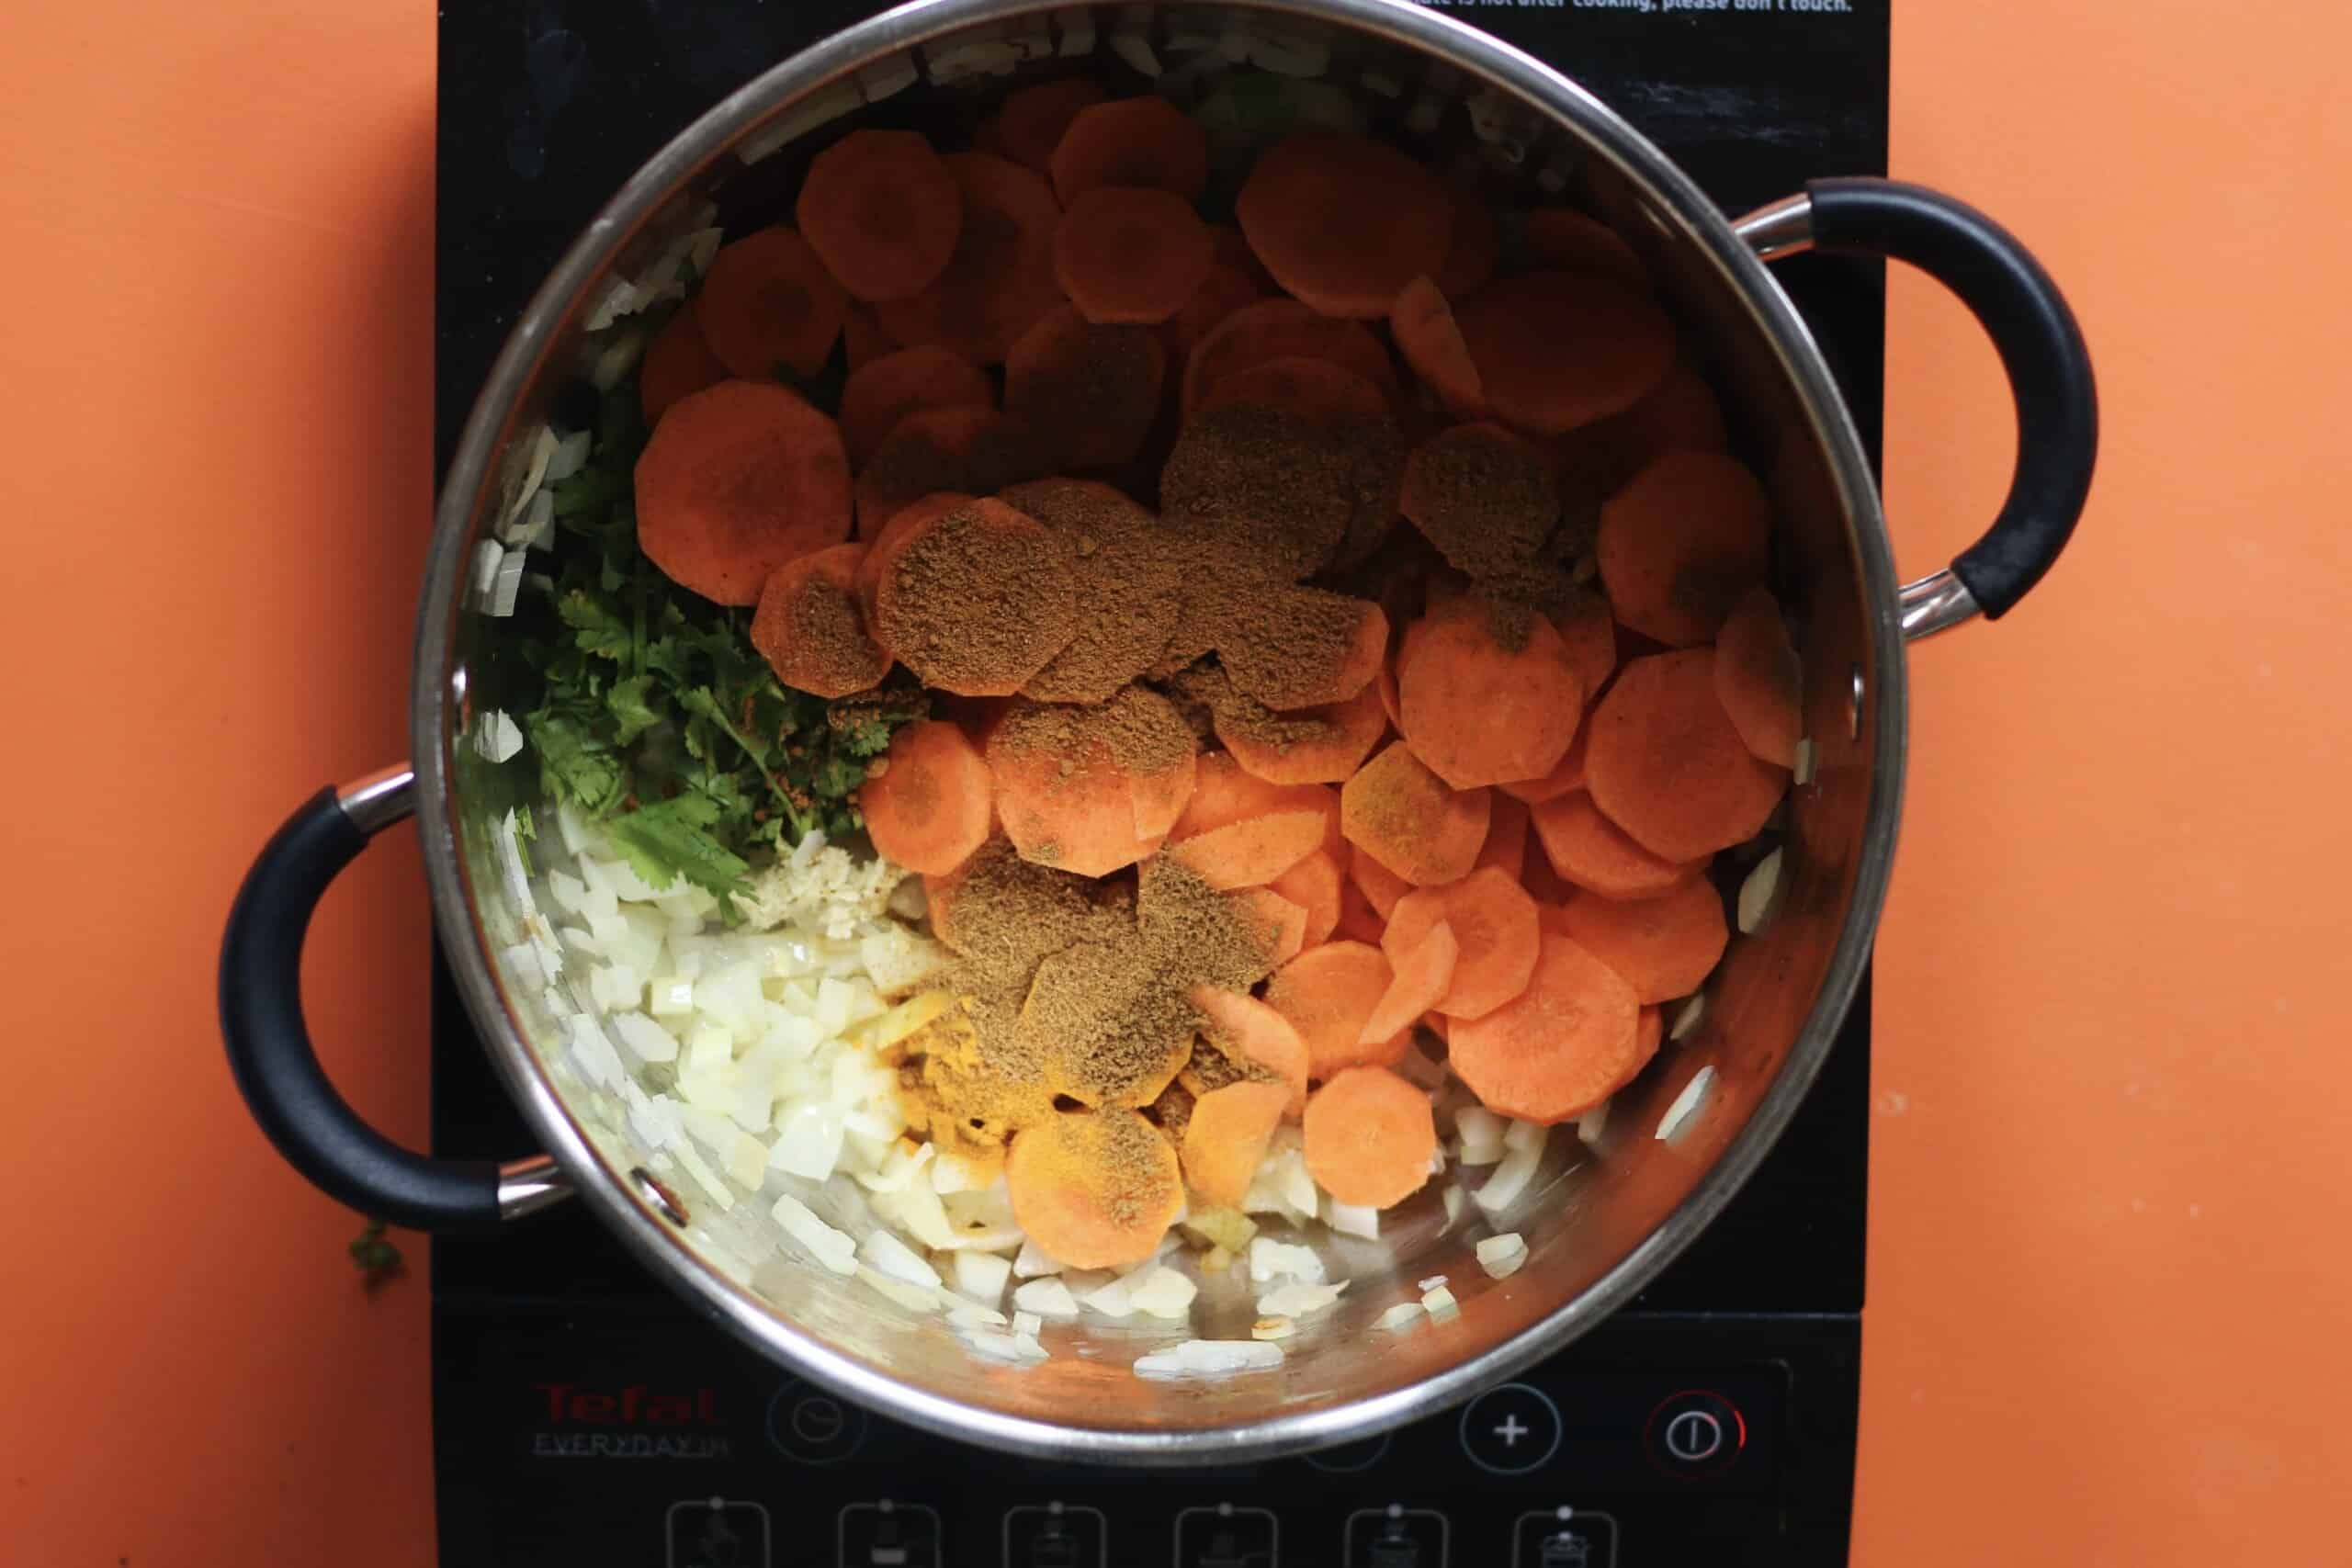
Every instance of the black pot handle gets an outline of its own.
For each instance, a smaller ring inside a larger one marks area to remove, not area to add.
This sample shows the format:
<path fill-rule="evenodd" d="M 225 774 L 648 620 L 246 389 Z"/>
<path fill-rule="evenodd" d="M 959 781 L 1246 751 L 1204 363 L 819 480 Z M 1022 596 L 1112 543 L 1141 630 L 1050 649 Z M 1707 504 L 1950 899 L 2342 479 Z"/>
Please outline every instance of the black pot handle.
<path fill-rule="evenodd" d="M 568 1186 L 548 1156 L 507 1163 L 430 1158 L 403 1148 L 372 1129 L 335 1090 L 321 1066 L 302 1015 L 300 988 L 300 954 L 312 912 L 332 880 L 366 847 L 373 834 L 411 815 L 414 775 L 404 764 L 345 788 L 322 790 L 294 812 L 264 848 L 234 898 L 223 942 L 219 982 L 221 1025 L 232 1075 L 256 1122 L 283 1156 L 315 1186 L 353 1209 L 402 1226 L 435 1231 L 488 1228 L 567 1193 Z"/>
<path fill-rule="evenodd" d="M 1736 230 L 1767 261 L 1808 249 L 1865 254 L 1911 263 L 1951 289 L 1983 324 L 2001 357 L 2019 420 L 2017 463 L 2007 499 L 1988 531 L 1943 570 L 1903 588 L 1905 635 L 1923 637 L 1981 614 L 1996 619 L 2016 604 L 2046 573 L 2070 539 L 2086 500 L 2098 447 L 2097 398 L 2089 355 L 2075 317 L 2053 282 L 2015 237 L 1977 209 L 1949 196 L 1914 185 L 1874 177 L 1810 181 L 1804 192 L 1739 220 Z"/>

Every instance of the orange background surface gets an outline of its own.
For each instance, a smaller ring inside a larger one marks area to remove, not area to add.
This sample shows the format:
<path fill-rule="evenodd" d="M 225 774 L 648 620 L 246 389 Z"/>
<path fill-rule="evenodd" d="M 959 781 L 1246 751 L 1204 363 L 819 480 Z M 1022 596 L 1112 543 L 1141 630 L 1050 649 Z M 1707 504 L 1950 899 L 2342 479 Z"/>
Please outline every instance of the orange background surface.
<path fill-rule="evenodd" d="M 2102 372 L 2106 459 L 2076 549 L 2023 609 L 1917 651 L 1912 806 L 1880 952 L 1858 1564 L 2168 1564 L 2339 1559 L 2352 1368 L 2346 878 L 2352 458 L 2346 425 L 2352 124 L 2337 66 L 2352 24 L 2325 4 L 1903 0 L 1894 25 L 1894 171 L 1973 197 L 2030 240 L 2075 299 Z M 401 755 L 413 598 L 429 521 L 434 11 L 417 0 L 228 0 L 204 6 L 17 0 L 0 54 L 0 685 L 11 730 L 0 785 L 9 1064 L 0 1104 L 0 1540 L 22 1562 L 424 1564 L 432 1554 L 424 1279 L 365 1295 L 341 1255 L 354 1221 L 283 1168 L 247 1122 L 219 1055 L 210 988 L 221 915 L 248 856 L 302 795 Z M 1907 569 L 1944 560 L 1996 506 L 2011 442 L 1992 356 L 1955 305 L 1904 277 L 1894 288 L 1887 455 L 1890 507 Z M 309 955 L 312 1017 L 347 1094 L 401 1136 L 424 1136 L 426 924 L 413 844 L 390 842 L 336 885 Z"/>

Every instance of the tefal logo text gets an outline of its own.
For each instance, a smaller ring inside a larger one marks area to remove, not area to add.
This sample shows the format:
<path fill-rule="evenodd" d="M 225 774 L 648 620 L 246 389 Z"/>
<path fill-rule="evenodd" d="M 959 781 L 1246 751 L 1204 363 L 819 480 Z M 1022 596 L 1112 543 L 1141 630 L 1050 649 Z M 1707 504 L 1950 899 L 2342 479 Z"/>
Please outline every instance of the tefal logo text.
<path fill-rule="evenodd" d="M 644 1385 L 630 1385 L 615 1392 L 566 1383 L 543 1383 L 533 1385 L 544 1398 L 547 1421 L 589 1425 L 626 1425 L 640 1423 L 664 1426 L 720 1425 L 713 1388 L 704 1387 L 686 1393 L 659 1393 Z"/>

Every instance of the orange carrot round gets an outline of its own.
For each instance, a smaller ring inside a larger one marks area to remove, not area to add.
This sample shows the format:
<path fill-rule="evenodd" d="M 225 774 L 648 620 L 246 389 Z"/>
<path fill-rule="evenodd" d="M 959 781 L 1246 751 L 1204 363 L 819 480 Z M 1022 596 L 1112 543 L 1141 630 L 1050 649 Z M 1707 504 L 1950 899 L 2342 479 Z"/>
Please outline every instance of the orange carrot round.
<path fill-rule="evenodd" d="M 1236 890 L 1229 895 L 1261 936 L 1269 964 L 1277 966 L 1296 956 L 1306 946 L 1306 912 L 1302 907 L 1264 886 L 1252 886 Z"/>
<path fill-rule="evenodd" d="M 1213 264 L 1198 288 L 1160 328 L 1174 369 L 1186 366 L 1196 345 L 1234 312 L 1266 297 L 1266 290 L 1245 274 L 1220 262 Z"/>
<path fill-rule="evenodd" d="M 1169 191 L 1189 202 L 1198 201 L 1206 186 L 1208 171 L 1207 137 L 1200 124 L 1163 97 L 1147 96 L 1088 105 L 1071 118 L 1048 162 L 1055 196 L 1066 206 L 1088 190 L 1104 186 L 1141 186 Z"/>
<path fill-rule="evenodd" d="M 1220 704 L 1215 718 L 1216 733 L 1236 762 L 1256 776 L 1277 785 L 1342 783 L 1359 768 L 1386 729 L 1377 692 L 1369 686 L 1350 700 L 1277 715 L 1254 704 L 1246 711 L 1238 704 Z"/>
<path fill-rule="evenodd" d="M 1341 881 L 1340 916 L 1332 933 L 1334 937 L 1343 940 L 1377 945 L 1385 929 L 1385 921 L 1351 873 Z"/>
<path fill-rule="evenodd" d="M 1599 274 L 1621 281 L 1646 295 L 1652 283 L 1646 269 L 1625 241 L 1606 225 L 1583 213 L 1566 207 L 1539 208 L 1527 215 L 1521 231 L 1528 252 L 1539 266 L 1568 272 Z"/>
<path fill-rule="evenodd" d="M 1305 915 L 1301 946 L 1313 947 L 1329 939 L 1338 924 L 1341 908 L 1343 874 L 1337 858 L 1327 847 L 1308 855 L 1268 885 L 1272 891 L 1298 906 Z"/>
<path fill-rule="evenodd" d="M 1399 510 L 1456 570 L 1476 577 L 1504 578 L 1536 562 L 1561 523 L 1562 500 L 1544 452 L 1498 424 L 1478 422 L 1452 426 L 1419 445 L 1408 458 L 1399 494 Z"/>
<path fill-rule="evenodd" d="M 1729 937 L 1721 895 L 1704 878 L 1692 878 L 1678 888 L 1650 899 L 1628 900 L 1583 896 L 1570 900 L 1557 915 L 1558 929 L 1623 977 L 1642 1003 L 1656 1003 L 1695 992 L 1723 956 Z"/>
<path fill-rule="evenodd" d="M 941 275 L 956 249 L 964 217 L 963 195 L 947 166 L 923 136 L 916 131 L 865 129 L 852 131 L 811 159 L 797 201 L 795 219 L 809 244 L 849 295 L 866 302 L 902 299 L 922 290 Z"/>
<path fill-rule="evenodd" d="M 1743 740 L 1763 761 L 1792 768 L 1801 734 L 1801 670 L 1777 601 L 1767 588 L 1751 588 L 1726 617 L 1716 640 L 1714 670 L 1718 697 Z"/>
<path fill-rule="evenodd" d="M 1590 728 L 1588 716 L 1560 761 L 1549 773 L 1535 780 L 1511 782 L 1498 786 L 1499 793 L 1532 807 L 1585 789 Z"/>
<path fill-rule="evenodd" d="M 1664 378 L 1672 360 L 1673 325 L 1655 304 L 1621 283 L 1593 275 L 1544 271 L 1496 281 L 1459 307 L 1454 316 L 1478 371 L 1485 400 L 1505 422 L 1532 432 L 1555 435 L 1632 406 Z"/>
<path fill-rule="evenodd" d="M 1253 636 L 1250 627 L 1238 628 L 1219 640 L 1220 660 L 1234 686 L 1269 708 L 1284 714 L 1351 702 L 1371 686 L 1385 658 L 1388 637 L 1387 617 L 1376 604 L 1319 589 L 1297 586 L 1270 595 L 1264 610 L 1265 625 L 1281 630 L 1273 638 Z"/>
<path fill-rule="evenodd" d="M 1127 462 L 1140 451 L 1160 412 L 1166 352 L 1157 335 L 1145 327 L 1098 324 L 1088 321 L 1074 307 L 1064 305 L 1044 314 L 1012 344 L 1006 357 L 1005 408 L 1010 413 L 1029 418 L 1066 468 L 1101 468 Z"/>
<path fill-rule="evenodd" d="M 1182 1136 L 1182 1165 L 1186 1182 L 1196 1194 L 1210 1204 L 1232 1207 L 1241 1203 L 1270 1139 L 1282 1120 L 1289 1093 L 1284 1085 L 1244 1080 L 1216 1089 L 1198 1098 Z"/>
<path fill-rule="evenodd" d="M 1194 414 L 1229 404 L 1247 404 L 1296 414 L 1310 420 L 1377 419 L 1389 412 L 1388 399 L 1374 383 L 1330 361 L 1298 355 L 1262 361 L 1223 376 L 1202 395 Z"/>
<path fill-rule="evenodd" d="M 858 471 L 854 492 L 860 536 L 874 537 L 887 523 L 926 496 L 949 491 L 985 496 L 1037 478 L 1050 467 L 1040 435 L 1027 420 L 983 405 L 960 404 L 916 409 L 901 416 Z"/>
<path fill-rule="evenodd" d="M 917 410 L 947 407 L 989 408 L 994 399 L 989 379 L 978 367 L 938 346 L 924 346 L 890 352 L 851 372 L 842 387 L 838 421 L 852 464 L 863 468 L 902 418 Z"/>
<path fill-rule="evenodd" d="M 1167 854 L 1188 867 L 1209 886 L 1221 890 L 1263 886 L 1283 874 L 1320 846 L 1325 824 L 1319 812 L 1286 811 L 1248 818 L 1198 833 L 1169 846 Z"/>
<path fill-rule="evenodd" d="M 862 544 L 842 544 L 811 552 L 776 569 L 763 584 L 749 636 L 785 685 L 825 698 L 842 697 L 876 685 L 888 671 L 892 660 L 866 629 L 855 587 L 856 573 L 867 548 Z"/>
<path fill-rule="evenodd" d="M 1553 615 L 1552 623 L 1561 637 L 1566 660 L 1578 673 L 1589 696 L 1598 694 L 1613 673 L 1618 662 L 1616 624 L 1608 602 L 1600 593 L 1585 593 L 1570 606 Z"/>
<path fill-rule="evenodd" d="M 719 248 L 695 301 L 697 322 L 710 349 L 733 376 L 752 379 L 774 378 L 781 366 L 800 376 L 814 376 L 823 366 L 842 329 L 846 294 L 803 237 L 779 225 L 755 231 Z"/>
<path fill-rule="evenodd" d="M 1295 132 L 1260 156 L 1236 198 L 1235 213 L 1240 228 L 1267 270 L 1287 291 L 1326 315 L 1361 319 L 1383 318 L 1410 278 L 1440 271 L 1452 241 L 1453 206 L 1442 181 L 1385 141 L 1347 132 L 1313 130 Z"/>
<path fill-rule="evenodd" d="M 1295 299 L 1270 299 L 1237 308 L 1196 344 L 1186 365 L 1182 386 L 1182 406 L 1187 413 L 1197 410 L 1208 390 L 1227 377 L 1270 360 L 1297 357 L 1320 358 L 1358 375 L 1392 395 L 1396 386 L 1396 371 L 1380 342 L 1358 321 L 1332 320 Z"/>
<path fill-rule="evenodd" d="M 1499 256 L 1500 242 L 1493 210 L 1487 201 L 1467 185 L 1449 183 L 1445 188 L 1450 209 L 1450 239 L 1442 266 L 1433 275 L 1433 282 L 1448 299 L 1466 299 L 1490 280 Z"/>
<path fill-rule="evenodd" d="M 1173 317 L 1206 279 L 1214 259 L 1215 241 L 1189 201 L 1170 192 L 1145 187 L 1102 186 L 1081 193 L 1066 207 L 1055 234 L 1054 254 L 1057 281 L 1086 321 L 1101 323 L 1155 324 Z"/>
<path fill-rule="evenodd" d="M 1015 693 L 1068 642 L 1076 611 L 1063 544 L 1035 521 L 994 500 L 982 498 L 924 516 L 872 552 L 885 560 L 873 587 L 869 627 L 882 645 L 928 685 L 967 696 L 1005 696 Z M 951 574 L 985 586 L 1004 607 L 1001 614 L 976 617 L 955 594 L 937 592 L 939 579 Z M 1127 809 L 1129 838 L 1133 836 L 1132 809 Z"/>
<path fill-rule="evenodd" d="M 1716 696 L 1713 650 L 1698 649 L 1645 657 L 1628 663 L 1592 715 L 1588 771 L 1592 803 L 1641 846 L 1667 861 L 1693 862 L 1744 841 L 1760 830 L 1785 790 L 1789 774 L 1752 755 Z"/>
<path fill-rule="evenodd" d="M 844 309 L 842 339 L 846 369 L 852 373 L 901 346 L 882 326 L 873 307 L 850 299 Z"/>
<path fill-rule="evenodd" d="M 1532 807 L 1532 822 L 1550 865 L 1565 882 L 1604 898 L 1638 899 L 1657 897 L 1699 877 L 1705 866 L 1704 860 L 1680 863 L 1652 854 L 1602 815 L 1586 792 L 1578 790 Z"/>
<path fill-rule="evenodd" d="M 1132 1110 L 1106 1109 L 1098 1111 L 1058 1112 L 1019 1132 L 1012 1141 L 1004 1174 L 1015 1222 L 1050 1258 L 1069 1267 L 1085 1269 L 1120 1268 L 1149 1258 L 1184 1205 L 1178 1154 L 1148 1121 Z"/>
<path fill-rule="evenodd" d="M 1448 1060 L 1454 1072 L 1486 1107 L 1501 1114 L 1546 1124 L 1566 1121 L 1594 1108 L 1634 1077 L 1648 1058 L 1641 1047 L 1636 995 L 1631 986 L 1600 959 L 1566 937 L 1547 931 L 1541 938 L 1536 964 L 1527 987 L 1518 998 L 1479 1019 L 1454 1021 L 1448 1032 Z"/>
<path fill-rule="evenodd" d="M 1403 359 L 1452 415 L 1472 421 L 1485 417 L 1486 405 L 1478 372 L 1446 297 L 1428 276 L 1416 276 L 1398 293 L 1388 313 L 1391 334 Z"/>
<path fill-rule="evenodd" d="M 1050 187 L 1039 175 L 1006 159 L 981 152 L 949 153 L 943 158 L 961 194 L 964 218 L 955 252 L 938 277 L 920 292 L 876 306 L 881 326 L 903 345 L 937 344 L 980 366 L 1001 364 L 1013 341 L 1062 299 L 1053 276 L 1052 241 L 1060 212 Z"/>
<path fill-rule="evenodd" d="M 1460 956 L 1460 945 L 1450 926 L 1442 920 L 1423 931 L 1412 944 L 1383 945 L 1393 964 L 1393 979 L 1368 1019 L 1360 1038 L 1365 1043 L 1383 1043 L 1409 1029 L 1417 1019 L 1435 1009 L 1450 989 Z"/>
<path fill-rule="evenodd" d="M 1336 852 L 1345 843 L 1339 831 L 1340 800 L 1335 791 L 1320 784 L 1273 786 L 1241 769 L 1228 753 L 1213 750 L 1200 757 L 1195 788 L 1169 834 L 1173 843 L 1211 829 L 1247 818 L 1287 811 L 1309 810 L 1320 814 L 1326 822 L 1322 848 Z"/>
<path fill-rule="evenodd" d="M 1597 547 L 1600 576 L 1616 617 L 1623 625 L 1671 647 L 1686 647 L 1713 639 L 1732 608 L 1748 590 L 1761 582 L 1769 566 L 1770 503 L 1762 487 L 1742 464 L 1722 454 L 1678 450 L 1655 461 L 1602 505 Z"/>
<path fill-rule="evenodd" d="M 1162 769 L 1134 773 L 1132 782 L 1135 821 L 1138 839 L 1155 844 L 1165 839 L 1189 802 L 1197 780 L 1197 754 L 1188 750 L 1179 761 Z"/>
<path fill-rule="evenodd" d="M 1073 76 L 1025 85 L 1007 93 L 994 119 L 1001 154 L 1042 175 L 1048 172 L 1052 154 L 1073 119 L 1083 109 L 1105 99 L 1105 89 L 1091 77 Z"/>
<path fill-rule="evenodd" d="M 1393 874 L 1419 886 L 1456 881 L 1472 870 L 1484 841 L 1491 811 L 1491 795 L 1485 788 L 1453 790 L 1400 740 L 1376 755 L 1341 787 L 1342 829 L 1348 839 Z"/>
<path fill-rule="evenodd" d="M 1303 1106 L 1309 1079 L 1309 1057 L 1306 1043 L 1289 1020 L 1266 1002 L 1242 993 L 1198 984 L 1188 992 L 1188 998 L 1204 1020 L 1204 1034 L 1228 1056 L 1251 1062 L 1278 1077 L 1290 1091 L 1287 1113 L 1295 1115 Z"/>
<path fill-rule="evenodd" d="M 648 427 L 657 424 L 664 412 L 681 399 L 728 378 L 727 368 L 715 355 L 702 335 L 691 301 L 675 312 L 645 349 L 639 370 L 640 405 Z"/>
<path fill-rule="evenodd" d="M 876 620 L 880 584 L 895 565 L 904 546 L 933 521 L 973 502 L 974 497 L 961 492 L 937 491 L 922 497 L 898 510 L 872 536 L 855 574 L 855 592 L 869 630 Z"/>
<path fill-rule="evenodd" d="M 1454 1019 L 1481 1017 L 1524 991 L 1537 958 L 1539 929 L 1537 906 L 1511 874 L 1489 866 L 1451 885 L 1417 889 L 1396 901 L 1381 944 L 1393 963 L 1418 945 L 1430 930 L 1441 923 L 1450 928 L 1460 947 L 1447 990 L 1432 1007 Z"/>
<path fill-rule="evenodd" d="M 1317 1184 L 1340 1202 L 1385 1209 L 1401 1201 L 1426 1184 L 1437 1142 L 1430 1102 L 1423 1091 L 1382 1066 L 1351 1067 L 1334 1077 L 1309 1100 L 1304 1118 L 1305 1160 Z"/>
<path fill-rule="evenodd" d="M 1424 619 L 1398 668 L 1400 728 L 1418 759 L 1457 790 L 1543 776 L 1559 762 L 1574 739 L 1586 694 L 1555 630 L 1542 616 L 1528 616 L 1521 645 L 1513 649 L 1498 639 L 1491 615 L 1470 600 Z"/>
<path fill-rule="evenodd" d="M 1352 884 L 1364 897 L 1376 916 L 1379 927 L 1371 940 L 1378 942 L 1397 902 L 1414 888 L 1414 885 L 1389 870 L 1359 845 L 1351 846 L 1349 872 Z"/>
<path fill-rule="evenodd" d="M 765 379 L 721 381 L 673 404 L 639 457 L 634 481 L 639 542 L 648 558 L 674 581 L 721 604 L 753 605 L 770 574 L 794 558 L 844 540 L 850 517 L 848 466 L 834 423 L 789 389 Z"/>
<path fill-rule="evenodd" d="M 1293 1025 L 1307 1048 L 1310 1078 L 1322 1079 L 1345 1067 L 1369 1063 L 1387 1065 L 1400 1058 L 1410 1041 L 1407 1033 L 1366 1045 L 1361 1038 L 1363 1027 L 1393 977 L 1389 963 L 1379 948 L 1360 942 L 1331 942 L 1306 951 L 1273 973 L 1263 999 Z"/>
<path fill-rule="evenodd" d="M 1529 808 L 1525 803 L 1498 789 L 1493 799 L 1488 832 L 1476 862 L 1479 868 L 1493 866 L 1517 881 L 1522 876 L 1530 834 Z"/>
<path fill-rule="evenodd" d="M 988 838 L 992 818 L 992 783 L 985 759 L 956 725 L 940 720 L 924 720 L 900 728 L 892 737 L 883 769 L 869 777 L 859 792 L 859 804 L 876 852 L 898 864 L 929 875 L 943 875 L 961 865 Z"/>

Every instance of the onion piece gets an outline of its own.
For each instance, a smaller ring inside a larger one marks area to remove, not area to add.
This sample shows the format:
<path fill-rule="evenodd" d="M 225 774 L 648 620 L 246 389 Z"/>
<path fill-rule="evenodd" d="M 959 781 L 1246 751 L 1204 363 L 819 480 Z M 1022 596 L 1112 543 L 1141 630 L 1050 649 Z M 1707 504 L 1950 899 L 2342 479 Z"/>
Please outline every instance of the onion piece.
<path fill-rule="evenodd" d="M 1685 1085 L 1662 1117 L 1655 1135 L 1658 1141 L 1669 1141 L 1687 1125 L 1698 1111 L 1716 1076 L 1713 1065 L 1700 1068 Z"/>
<path fill-rule="evenodd" d="M 1482 1269 L 1494 1279 L 1507 1278 L 1522 1267 L 1528 1256 L 1528 1247 L 1520 1233 L 1512 1232 L 1487 1237 L 1477 1243 L 1474 1250 Z"/>
<path fill-rule="evenodd" d="M 1132 1364 L 1136 1375 L 1148 1378 L 1221 1377 L 1246 1371 L 1270 1370 L 1282 1365 L 1285 1358 L 1279 1346 L 1266 1341 L 1188 1340 L 1170 1349 L 1141 1356 Z"/>
<path fill-rule="evenodd" d="M 1780 885 L 1784 849 L 1776 847 L 1753 867 L 1743 881 L 1736 898 L 1736 925 L 1742 934 L 1751 934 L 1760 928 L 1773 908 Z"/>

